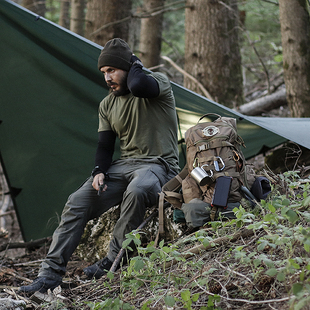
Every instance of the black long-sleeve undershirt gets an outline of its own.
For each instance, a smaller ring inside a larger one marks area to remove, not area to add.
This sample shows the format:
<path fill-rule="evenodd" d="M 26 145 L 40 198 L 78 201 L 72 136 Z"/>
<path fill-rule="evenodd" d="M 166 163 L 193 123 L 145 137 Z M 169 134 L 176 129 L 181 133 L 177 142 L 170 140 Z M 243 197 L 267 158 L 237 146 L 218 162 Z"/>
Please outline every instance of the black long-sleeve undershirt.
<path fill-rule="evenodd" d="M 116 134 L 111 130 L 107 131 L 103 131 L 99 132 L 99 136 L 98 141 L 97 148 L 95 156 L 95 164 L 96 168 L 94 172 L 93 171 L 93 176 L 100 173 L 106 173 L 111 164 L 113 156 L 115 146 Z"/>
<path fill-rule="evenodd" d="M 143 98 L 154 98 L 158 96 L 159 94 L 159 86 L 157 82 L 152 76 L 145 74 L 140 64 L 133 64 L 128 74 L 127 83 L 128 88 L 132 94 L 136 97 Z"/>
<path fill-rule="evenodd" d="M 157 81 L 151 76 L 145 74 L 143 70 L 141 65 L 137 64 L 133 64 L 128 74 L 127 80 L 127 84 L 128 88 L 132 94 L 136 97 L 145 98 L 156 98 L 159 94 L 159 87 Z M 93 176 L 100 173 L 106 173 L 112 162 L 113 155 L 115 146 L 116 134 L 112 130 L 99 132 L 98 144 L 95 156 L 95 164 L 96 168 L 93 172 Z"/>

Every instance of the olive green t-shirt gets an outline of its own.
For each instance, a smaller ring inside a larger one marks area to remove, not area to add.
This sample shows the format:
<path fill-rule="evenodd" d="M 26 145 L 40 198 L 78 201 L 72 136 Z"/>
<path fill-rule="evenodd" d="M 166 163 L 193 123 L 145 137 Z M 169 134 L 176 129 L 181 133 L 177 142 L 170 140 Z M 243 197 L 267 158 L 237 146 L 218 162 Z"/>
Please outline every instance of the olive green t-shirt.
<path fill-rule="evenodd" d="M 99 113 L 99 131 L 113 130 L 120 140 L 120 144 L 121 158 L 152 158 L 161 157 L 167 162 L 173 170 L 178 171 L 177 119 L 175 107 L 175 102 L 170 82 L 166 75 L 159 73 L 151 73 L 158 83 L 160 91 L 159 97 L 153 98 L 139 98 L 134 96 L 130 93 L 124 96 L 116 96 L 110 94 L 100 102 Z"/>

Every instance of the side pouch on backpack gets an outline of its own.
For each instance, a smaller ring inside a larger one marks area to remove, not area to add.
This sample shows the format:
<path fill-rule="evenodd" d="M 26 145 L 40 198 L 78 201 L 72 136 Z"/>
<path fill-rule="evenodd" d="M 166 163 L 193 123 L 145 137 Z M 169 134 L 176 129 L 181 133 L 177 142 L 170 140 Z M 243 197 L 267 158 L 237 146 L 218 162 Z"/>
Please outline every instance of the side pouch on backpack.
<path fill-rule="evenodd" d="M 246 162 L 245 164 L 244 177 L 244 185 L 249 189 L 251 189 L 252 186 L 255 181 L 256 177 L 257 177 L 254 169 L 254 165 Z"/>
<path fill-rule="evenodd" d="M 199 199 L 195 198 L 188 203 L 183 203 L 182 206 L 181 210 L 183 211 L 187 226 L 191 228 L 200 227 L 211 220 L 210 217 L 211 209 L 210 204 L 204 202 Z"/>
<path fill-rule="evenodd" d="M 183 203 L 181 210 L 183 211 L 185 219 L 187 226 L 191 228 L 202 227 L 207 223 L 211 221 L 211 205 L 198 199 L 194 199 L 188 203 Z M 240 203 L 237 202 L 233 203 L 228 203 L 226 208 L 218 207 L 215 217 L 215 220 L 219 220 L 219 218 L 224 219 L 235 219 L 234 208 L 239 208 Z"/>
<path fill-rule="evenodd" d="M 182 182 L 182 187 L 183 199 L 185 203 L 189 203 L 192 199 L 196 198 L 202 200 L 202 192 L 200 188 L 197 184 L 195 180 L 189 175 L 187 175 L 185 179 Z"/>

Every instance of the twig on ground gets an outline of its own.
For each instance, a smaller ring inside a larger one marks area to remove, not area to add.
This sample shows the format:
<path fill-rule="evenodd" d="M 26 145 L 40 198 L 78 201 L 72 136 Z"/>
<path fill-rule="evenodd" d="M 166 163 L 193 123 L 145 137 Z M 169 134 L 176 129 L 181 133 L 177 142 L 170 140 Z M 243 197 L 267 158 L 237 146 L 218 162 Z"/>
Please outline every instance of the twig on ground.
<path fill-rule="evenodd" d="M 27 278 L 20 276 L 15 272 L 11 269 L 4 267 L 2 267 L 0 273 L 1 275 L 1 273 L 10 275 L 21 280 L 29 282 L 32 282 L 32 280 L 30 280 Z"/>
<path fill-rule="evenodd" d="M 238 232 L 233 235 L 218 238 L 210 242 L 209 246 L 199 245 L 197 246 L 187 250 L 182 256 L 186 259 L 194 255 L 194 254 L 198 254 L 200 251 L 207 250 L 211 248 L 215 245 L 220 245 L 224 243 L 225 244 L 229 242 L 233 242 L 237 240 L 241 237 L 248 237 L 254 235 L 254 231 L 244 228 Z M 171 260 L 173 261 L 167 262 L 165 267 L 167 268 L 173 265 L 178 262 L 175 260 Z"/>
<path fill-rule="evenodd" d="M 39 260 L 32 261 L 21 263 L 17 263 L 13 265 L 15 266 L 22 266 L 37 265 L 37 264 L 42 262 L 45 260 L 43 259 L 39 259 Z"/>
<path fill-rule="evenodd" d="M 237 275 L 243 277 L 250 283 L 254 285 L 251 279 L 250 279 L 246 276 L 229 268 L 230 267 L 226 267 L 219 262 L 219 261 L 215 259 L 215 261 L 219 264 L 221 268 L 228 270 L 228 271 Z"/>
<path fill-rule="evenodd" d="M 253 301 L 245 299 L 235 299 L 223 296 L 216 294 L 214 294 L 206 290 L 195 280 L 195 282 L 200 289 L 204 291 L 207 294 L 213 296 L 217 295 L 224 299 L 234 302 L 242 302 L 250 304 L 263 304 L 270 303 L 287 301 L 293 298 L 295 296 L 290 296 L 278 299 L 274 299 L 258 301 Z"/>
<path fill-rule="evenodd" d="M 18 300 L 22 300 L 26 302 L 27 303 L 29 303 L 29 299 L 25 298 L 24 297 L 17 294 L 16 293 L 14 290 L 15 289 L 10 289 L 6 288 L 5 287 L 4 292 L 10 295 L 15 297 L 17 301 Z"/>

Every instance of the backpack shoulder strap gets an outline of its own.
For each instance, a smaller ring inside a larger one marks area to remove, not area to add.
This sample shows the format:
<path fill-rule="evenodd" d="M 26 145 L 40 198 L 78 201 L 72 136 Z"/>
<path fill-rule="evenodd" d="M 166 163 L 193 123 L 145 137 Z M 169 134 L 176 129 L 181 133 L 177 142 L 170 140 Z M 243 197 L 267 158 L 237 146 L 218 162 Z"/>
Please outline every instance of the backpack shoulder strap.
<path fill-rule="evenodd" d="M 178 199 L 182 202 L 182 196 L 181 194 L 176 192 L 182 185 L 182 180 L 187 176 L 188 172 L 187 165 L 185 165 L 185 166 L 180 173 L 163 185 L 161 193 L 159 193 L 158 211 L 159 221 L 159 228 L 155 241 L 155 245 L 156 247 L 159 239 L 159 236 L 164 234 L 164 202 L 165 198 L 168 202 L 169 201 L 169 197 L 172 198 Z"/>
<path fill-rule="evenodd" d="M 188 168 L 187 164 L 186 164 L 180 173 L 163 185 L 162 190 L 164 192 L 168 191 L 169 192 L 174 192 L 179 189 L 182 184 L 183 178 L 184 180 L 188 173 Z"/>
<path fill-rule="evenodd" d="M 173 202 L 178 202 L 179 205 L 183 200 L 182 196 L 183 195 L 178 192 L 182 185 L 182 182 L 188 174 L 188 168 L 187 163 L 180 173 L 163 185 L 162 190 L 162 192 L 164 195 L 165 200 L 173 204 Z"/>

